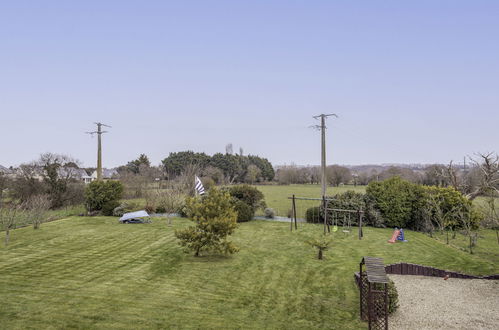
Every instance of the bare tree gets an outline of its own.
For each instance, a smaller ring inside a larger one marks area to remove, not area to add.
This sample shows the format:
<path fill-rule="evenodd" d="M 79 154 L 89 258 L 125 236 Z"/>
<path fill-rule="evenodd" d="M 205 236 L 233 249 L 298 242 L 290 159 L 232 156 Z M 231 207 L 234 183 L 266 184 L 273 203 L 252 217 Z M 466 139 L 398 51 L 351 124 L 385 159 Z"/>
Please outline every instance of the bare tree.
<path fill-rule="evenodd" d="M 436 224 L 437 225 L 440 232 L 442 234 L 445 228 L 446 222 L 446 217 L 441 207 L 440 208 L 441 202 L 437 197 L 429 194 L 429 198 L 427 202 L 430 212 L 433 216 L 433 220 Z"/>
<path fill-rule="evenodd" d="M 194 189 L 195 176 L 200 174 L 201 168 L 198 164 L 190 164 L 186 166 L 182 172 L 181 175 L 176 178 L 175 181 L 179 186 L 181 191 L 185 193 L 186 195 L 193 196 L 195 192 Z"/>
<path fill-rule="evenodd" d="M 461 225 L 465 232 L 465 234 L 469 239 L 469 250 L 470 254 L 473 254 L 473 247 L 476 243 L 477 235 L 473 235 L 474 225 L 472 218 L 472 207 L 468 207 L 466 208 L 461 208 L 453 210 L 456 218 L 458 219 Z"/>
<path fill-rule="evenodd" d="M 481 179 L 479 185 L 466 195 L 471 200 L 472 200 L 481 195 L 495 195 L 499 194 L 499 155 L 490 152 L 482 155 L 482 153 L 477 154 L 479 160 L 471 159 L 474 164 L 480 169 L 481 173 Z"/>
<path fill-rule="evenodd" d="M 482 208 L 484 215 L 484 220 L 482 224 L 485 228 L 489 228 L 495 230 L 497 241 L 499 245 L 499 211 L 497 207 L 496 206 L 496 198 L 492 197 L 487 198 L 486 204 L 482 207 Z"/>
<path fill-rule="evenodd" d="M 352 178 L 351 171 L 347 168 L 342 166 L 336 165 L 331 165 L 327 167 L 326 172 L 327 170 L 327 175 L 328 183 L 333 185 L 335 186 L 339 186 L 340 184 L 344 184 L 348 183 L 351 179 Z"/>
<path fill-rule="evenodd" d="M 14 206 L 12 207 L 6 207 L 0 209 L 0 223 L 2 227 L 6 234 L 5 239 L 5 246 L 8 246 L 10 239 L 10 230 L 15 229 L 17 225 L 22 219 L 24 215 L 21 208 L 18 206 Z"/>
<path fill-rule="evenodd" d="M 450 186 L 464 194 L 468 199 L 472 200 L 481 195 L 499 194 L 499 156 L 492 152 L 487 153 L 477 153 L 477 159 L 470 158 L 471 162 L 476 168 L 468 172 L 468 176 L 476 176 L 476 178 L 468 178 L 454 166 L 452 161 L 443 169 L 441 169 L 440 175 L 447 181 Z M 470 184 L 475 181 L 477 183 Z"/>
<path fill-rule="evenodd" d="M 233 153 L 233 147 L 232 143 L 228 143 L 230 144 L 227 144 L 225 148 L 226 150 L 226 154 L 232 155 Z"/>
<path fill-rule="evenodd" d="M 25 203 L 24 207 L 26 211 L 26 215 L 28 222 L 32 223 L 34 229 L 39 229 L 42 223 L 47 220 L 47 216 L 51 203 L 48 195 L 34 195 Z"/>
<path fill-rule="evenodd" d="M 4 191 L 7 187 L 9 185 L 9 181 L 10 181 L 5 174 L 0 172 L 0 208 L 2 207 L 3 201 L 3 195 Z"/>
<path fill-rule="evenodd" d="M 165 212 L 168 219 L 168 225 L 171 225 L 172 213 L 178 213 L 184 202 L 186 195 L 183 190 L 183 186 L 181 183 L 170 181 L 168 187 L 165 189 L 154 189 L 147 192 L 146 199 L 146 203 L 157 210 L 161 210 L 161 212 Z"/>

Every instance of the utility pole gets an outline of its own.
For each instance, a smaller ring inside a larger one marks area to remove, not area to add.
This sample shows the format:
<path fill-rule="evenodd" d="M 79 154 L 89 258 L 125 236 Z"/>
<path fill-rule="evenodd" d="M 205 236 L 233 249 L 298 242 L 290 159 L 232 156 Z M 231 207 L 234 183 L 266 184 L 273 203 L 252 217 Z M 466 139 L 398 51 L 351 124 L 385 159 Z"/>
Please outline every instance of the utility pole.
<path fill-rule="evenodd" d="M 87 134 L 91 134 L 93 137 L 93 133 L 98 135 L 98 141 L 97 162 L 97 181 L 103 180 L 102 179 L 102 150 L 101 139 L 101 135 L 105 133 L 109 133 L 106 131 L 102 131 L 102 126 L 111 128 L 111 126 L 106 125 L 99 122 L 94 122 L 97 126 L 97 131 L 90 132 L 86 132 Z"/>
<path fill-rule="evenodd" d="M 325 121 L 326 118 L 331 116 L 338 117 L 336 114 L 322 114 L 312 117 L 315 119 L 321 119 L 321 125 L 316 125 L 312 127 L 316 128 L 321 130 L 321 173 L 322 171 L 321 180 L 321 190 L 322 202 L 324 214 L 324 235 L 326 235 L 326 227 L 329 231 L 329 226 L 327 220 L 327 213 L 326 190 L 326 145 L 325 132 L 326 128 Z"/>
<path fill-rule="evenodd" d="M 326 196 L 326 143 L 325 132 L 326 130 L 325 119 L 330 116 L 339 117 L 335 114 L 322 114 L 312 117 L 315 119 L 321 119 L 321 125 L 316 125 L 312 127 L 321 130 L 321 174 L 322 172 L 321 179 L 321 185 L 322 187 L 321 192 L 321 196 L 324 197 Z"/>

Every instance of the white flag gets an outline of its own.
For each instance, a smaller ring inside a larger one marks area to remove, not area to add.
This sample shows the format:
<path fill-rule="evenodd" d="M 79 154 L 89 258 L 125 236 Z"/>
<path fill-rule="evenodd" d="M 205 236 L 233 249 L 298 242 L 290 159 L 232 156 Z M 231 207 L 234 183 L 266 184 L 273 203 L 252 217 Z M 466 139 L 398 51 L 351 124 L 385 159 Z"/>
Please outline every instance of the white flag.
<path fill-rule="evenodd" d="M 195 189 L 196 191 L 199 195 L 203 195 L 205 192 L 203 185 L 200 179 L 196 176 L 195 177 Z"/>

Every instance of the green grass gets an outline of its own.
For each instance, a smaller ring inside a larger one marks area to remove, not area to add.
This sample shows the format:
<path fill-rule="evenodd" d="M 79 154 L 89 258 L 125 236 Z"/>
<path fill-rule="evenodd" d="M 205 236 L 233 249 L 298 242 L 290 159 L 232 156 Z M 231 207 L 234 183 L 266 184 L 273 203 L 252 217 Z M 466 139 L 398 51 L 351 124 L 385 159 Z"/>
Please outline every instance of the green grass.
<path fill-rule="evenodd" d="M 484 259 L 492 260 L 499 257 L 499 243 L 496 234 L 494 230 L 484 230 L 482 229 L 478 231 L 478 236 L 477 245 L 472 248 L 473 253 Z M 469 237 L 461 233 L 457 233 L 454 239 L 452 233 L 453 232 L 449 232 L 449 245 L 457 249 L 467 252 L 469 252 Z M 447 244 L 447 235 L 444 231 L 444 233 L 435 232 L 433 236 L 437 240 L 443 243 L 443 244 Z M 496 262 L 499 262 L 499 259 L 496 259 Z"/>
<path fill-rule="evenodd" d="M 258 185 L 256 186 L 264 195 L 268 207 L 273 208 L 277 215 L 282 216 L 287 216 L 290 209 L 291 211 L 291 202 L 288 198 L 294 194 L 296 197 L 319 198 L 321 197 L 321 185 L 301 184 L 293 184 L 291 185 Z M 361 186 L 346 185 L 338 187 L 327 187 L 327 195 L 331 196 L 332 195 L 345 192 L 349 190 L 364 193 L 366 186 Z M 304 218 L 305 212 L 307 208 L 320 205 L 320 201 L 312 201 L 302 200 L 296 202 L 297 214 L 299 218 Z"/>
<path fill-rule="evenodd" d="M 37 231 L 29 227 L 13 230 L 10 247 L 0 247 L 0 329 L 58 329 L 79 328 L 92 329 L 207 328 L 302 329 L 306 328 L 361 329 L 368 327 L 358 318 L 358 292 L 352 279 L 362 255 L 383 257 L 386 263 L 411 262 L 475 274 L 499 273 L 498 249 L 492 255 L 472 255 L 419 233 L 406 231 L 409 243 L 387 244 L 392 232 L 388 229 L 365 228 L 365 240 L 359 241 L 353 235 L 336 234 L 331 250 L 325 252 L 325 261 L 315 260 L 315 250 L 304 242 L 321 233 L 322 226 L 300 223 L 298 231 L 290 232 L 287 224 L 256 221 L 241 224 L 233 238 L 242 250 L 231 257 L 211 256 L 195 258 L 182 252 L 173 235 L 173 230 L 191 224 L 187 219 L 175 219 L 173 228 L 167 226 L 164 219 L 154 219 L 153 224 L 137 225 L 120 225 L 113 217 L 72 217 L 67 219 L 46 223 Z M 479 244 L 498 244 L 485 238 Z"/>

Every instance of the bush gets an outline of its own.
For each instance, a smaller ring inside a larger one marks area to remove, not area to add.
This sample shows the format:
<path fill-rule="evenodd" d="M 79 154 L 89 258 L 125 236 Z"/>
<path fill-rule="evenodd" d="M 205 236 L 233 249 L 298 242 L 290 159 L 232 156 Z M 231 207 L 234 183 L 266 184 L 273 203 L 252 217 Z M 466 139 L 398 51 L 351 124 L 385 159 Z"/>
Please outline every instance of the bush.
<path fill-rule="evenodd" d="M 205 190 L 206 191 L 207 191 L 212 188 L 212 187 L 216 185 L 215 181 L 211 177 L 205 176 L 200 178 L 201 181 Z"/>
<path fill-rule="evenodd" d="M 242 184 L 244 185 L 239 185 L 230 187 L 226 189 L 232 197 L 236 198 L 244 202 L 252 208 L 255 213 L 259 208 L 264 209 L 266 206 L 263 193 L 256 188 L 246 184 Z"/>
<path fill-rule="evenodd" d="M 242 201 L 237 199 L 233 199 L 232 204 L 234 208 L 237 213 L 237 222 L 246 222 L 252 220 L 254 216 L 254 212 L 252 208 L 249 205 Z"/>
<path fill-rule="evenodd" d="M 158 213 L 167 213 L 167 211 L 165 207 L 163 206 L 157 206 L 155 212 Z"/>
<path fill-rule="evenodd" d="M 129 202 L 123 202 L 117 207 L 113 210 L 113 216 L 121 217 L 122 216 L 126 213 L 140 210 L 141 208 L 137 203 Z"/>
<path fill-rule="evenodd" d="M 146 205 L 144 208 L 145 211 L 150 214 L 155 213 L 156 213 L 156 208 L 152 205 Z"/>
<path fill-rule="evenodd" d="M 419 192 L 422 188 L 417 185 L 401 179 L 400 177 L 392 177 L 392 178 L 379 182 L 371 182 L 366 189 L 366 193 L 374 204 L 375 208 L 379 211 L 385 222 L 386 226 L 390 227 L 407 228 L 414 228 L 410 224 L 414 209 L 414 204 L 418 198 Z"/>
<path fill-rule="evenodd" d="M 338 209 L 357 210 L 361 209 L 365 211 L 366 207 L 365 198 L 364 194 L 349 190 L 343 193 L 334 195 L 332 200 L 327 202 L 327 208 L 331 209 L 334 208 Z M 350 217 L 350 221 L 351 225 L 358 225 L 358 218 L 357 214 L 349 214 L 345 217 Z M 329 210 L 327 216 L 329 222 L 334 221 L 334 216 L 339 217 L 338 213 L 331 210 Z M 337 222 L 343 222 L 343 216 L 346 214 L 341 214 L 341 220 Z"/>
<path fill-rule="evenodd" d="M 116 181 L 94 181 L 86 186 L 85 193 L 85 205 L 88 211 L 104 211 L 104 208 L 106 208 L 106 213 L 111 214 L 115 208 L 119 205 L 119 199 L 121 198 L 123 191 L 123 186 L 120 182 Z"/>
<path fill-rule="evenodd" d="M 318 206 L 316 207 L 312 207 L 307 209 L 305 214 L 306 222 L 311 223 L 322 223 L 324 222 L 323 213 L 320 207 Z"/>
<path fill-rule="evenodd" d="M 271 208 L 266 208 L 264 211 L 264 216 L 269 219 L 273 219 L 275 216 L 275 211 Z"/>
<path fill-rule="evenodd" d="M 396 311 L 398 307 L 398 292 L 394 283 L 391 279 L 388 284 L 388 313 L 390 314 Z"/>
<path fill-rule="evenodd" d="M 103 206 L 101 211 L 104 216 L 113 216 L 114 210 L 116 208 L 119 206 L 119 202 L 117 200 L 113 200 L 111 201 L 107 201 Z"/>

